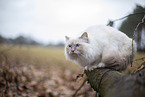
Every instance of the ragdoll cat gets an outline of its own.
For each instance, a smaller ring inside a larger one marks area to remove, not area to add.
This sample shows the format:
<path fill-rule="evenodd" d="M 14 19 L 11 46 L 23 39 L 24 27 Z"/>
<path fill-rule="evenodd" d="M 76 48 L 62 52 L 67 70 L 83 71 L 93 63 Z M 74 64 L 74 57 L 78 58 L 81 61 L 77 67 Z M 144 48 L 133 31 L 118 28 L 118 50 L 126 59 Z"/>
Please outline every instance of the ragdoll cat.
<path fill-rule="evenodd" d="M 75 63 L 80 65 L 81 66 L 86 67 L 84 68 L 88 70 L 92 70 L 95 68 L 106 67 L 118 70 L 118 71 L 126 69 L 128 65 L 132 63 L 134 58 L 136 54 L 136 43 L 130 38 L 122 32 L 119 31 L 114 28 L 107 26 L 92 26 L 85 30 L 81 33 L 75 37 L 73 37 L 71 38 L 66 36 L 65 55 L 66 59 L 74 61 Z"/>

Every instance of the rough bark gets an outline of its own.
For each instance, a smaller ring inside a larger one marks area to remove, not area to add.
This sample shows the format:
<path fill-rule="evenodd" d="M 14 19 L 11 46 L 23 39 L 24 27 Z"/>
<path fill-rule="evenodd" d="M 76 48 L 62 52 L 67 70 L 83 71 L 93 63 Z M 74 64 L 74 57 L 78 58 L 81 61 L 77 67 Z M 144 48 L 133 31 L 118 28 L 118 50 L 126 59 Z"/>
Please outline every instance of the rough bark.
<path fill-rule="evenodd" d="M 106 69 L 96 69 L 92 71 L 85 71 L 86 74 L 89 80 L 89 82 L 92 88 L 96 91 L 98 91 L 101 96 L 102 97 L 145 97 L 145 69 L 142 70 L 136 73 L 132 74 L 124 74 L 117 71 Z M 98 86 L 100 85 L 99 90 L 98 90 Z M 101 83 L 100 80 L 100 79 L 102 79 Z"/>

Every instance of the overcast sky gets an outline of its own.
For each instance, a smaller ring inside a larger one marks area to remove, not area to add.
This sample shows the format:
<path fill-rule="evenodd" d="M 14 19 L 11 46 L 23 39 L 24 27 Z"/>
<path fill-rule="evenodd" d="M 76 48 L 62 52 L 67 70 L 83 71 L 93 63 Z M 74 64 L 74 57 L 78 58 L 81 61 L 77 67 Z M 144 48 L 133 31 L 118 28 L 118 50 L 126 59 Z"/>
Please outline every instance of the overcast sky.
<path fill-rule="evenodd" d="M 131 13 L 135 7 L 136 4 L 141 4 L 139 5 L 145 6 L 145 0 L 0 0 L 0 34 L 6 37 L 13 38 L 17 37 L 18 35 L 22 35 L 31 37 L 36 40 L 43 43 L 47 44 L 50 42 L 56 43 L 60 41 L 64 41 L 64 36 L 66 35 L 70 36 L 75 33 L 77 33 L 84 30 L 85 29 L 89 26 L 94 25 L 105 25 L 107 24 L 109 19 L 114 20 L 122 17 Z M 115 27 L 119 27 L 119 26 L 121 22 L 116 22 L 116 23 Z"/>

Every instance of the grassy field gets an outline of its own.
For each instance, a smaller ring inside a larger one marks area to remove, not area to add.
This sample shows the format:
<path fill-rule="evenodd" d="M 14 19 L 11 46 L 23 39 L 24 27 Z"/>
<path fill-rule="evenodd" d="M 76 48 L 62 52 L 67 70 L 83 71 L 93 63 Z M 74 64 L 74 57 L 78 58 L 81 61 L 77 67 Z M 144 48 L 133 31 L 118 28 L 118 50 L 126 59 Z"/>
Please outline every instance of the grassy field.
<path fill-rule="evenodd" d="M 20 47 L 18 46 L 14 46 L 10 47 L 12 46 L 1 45 L 0 48 L 0 52 L 4 51 L 5 55 L 6 53 L 7 55 L 10 59 L 10 60 L 20 62 L 20 64 L 25 64 L 39 66 L 45 66 L 56 67 L 62 69 L 69 69 L 75 72 L 76 71 L 80 70 L 81 68 L 77 65 L 70 61 L 68 61 L 65 59 L 64 52 L 64 48 L 48 47 L 32 46 L 24 46 Z M 132 69 L 130 65 L 126 72 L 129 70 L 129 72 L 131 72 L 140 65 L 143 61 L 144 60 L 140 60 L 138 61 L 133 63 L 132 67 Z M 145 53 L 141 52 L 139 54 L 138 52 L 135 59 L 139 59 L 143 57 L 145 57 Z"/>
<path fill-rule="evenodd" d="M 1 46 L 0 48 L 0 52 L 3 51 L 5 51 L 5 54 L 7 54 L 11 60 L 20 62 L 22 64 L 34 65 L 39 66 L 50 66 L 57 67 L 63 69 L 69 69 L 74 71 L 79 70 L 79 66 L 78 66 L 75 64 L 69 61 L 65 60 L 64 52 L 64 48 L 48 47 L 32 46 L 21 46 L 23 47 L 16 46 L 12 47 L 6 46 Z"/>
<path fill-rule="evenodd" d="M 64 54 L 64 48 L 49 47 L 31 46 L 14 46 L 0 45 L 0 83 L 4 86 L 0 87 L 0 91 L 4 92 L 0 92 L 0 96 L 5 97 L 10 96 L 13 94 L 16 96 L 20 96 L 47 97 L 69 97 L 76 91 L 83 81 L 83 79 L 80 80 L 76 82 L 75 80 L 78 73 L 82 73 L 83 72 L 83 68 L 81 68 L 77 65 L 72 62 L 66 60 Z M 87 83 L 86 83 L 84 87 L 80 90 L 77 97 L 95 97 L 95 93 Z M 135 69 L 137 69 L 145 60 L 145 59 L 143 60 L 133 61 L 135 62 L 131 65 L 127 67 L 129 68 L 123 73 L 133 73 Z M 135 60 L 140 58 L 145 57 L 145 53 L 137 53 Z M 10 88 L 6 91 L 7 84 L 5 83 L 9 83 L 9 85 L 12 85 L 16 87 Z M 21 84 L 17 88 L 17 83 Z"/>

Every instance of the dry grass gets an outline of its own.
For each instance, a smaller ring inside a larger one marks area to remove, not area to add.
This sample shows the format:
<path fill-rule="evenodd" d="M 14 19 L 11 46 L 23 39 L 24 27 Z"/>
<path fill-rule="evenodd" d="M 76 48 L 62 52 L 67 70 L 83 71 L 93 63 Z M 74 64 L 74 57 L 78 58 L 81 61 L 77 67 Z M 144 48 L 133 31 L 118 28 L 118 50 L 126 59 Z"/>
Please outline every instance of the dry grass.
<path fill-rule="evenodd" d="M 135 59 L 134 60 L 133 64 L 131 65 L 133 66 L 129 65 L 128 68 L 124 71 L 123 72 L 123 73 L 127 73 L 127 74 L 131 73 L 135 73 L 134 72 L 138 67 L 140 67 L 143 62 L 145 62 L 145 59 L 140 59 L 145 57 L 145 53 L 141 52 L 138 52 Z M 139 59 L 139 60 L 138 61 L 138 59 Z M 136 60 L 137 60 L 137 61 L 136 62 Z"/>

